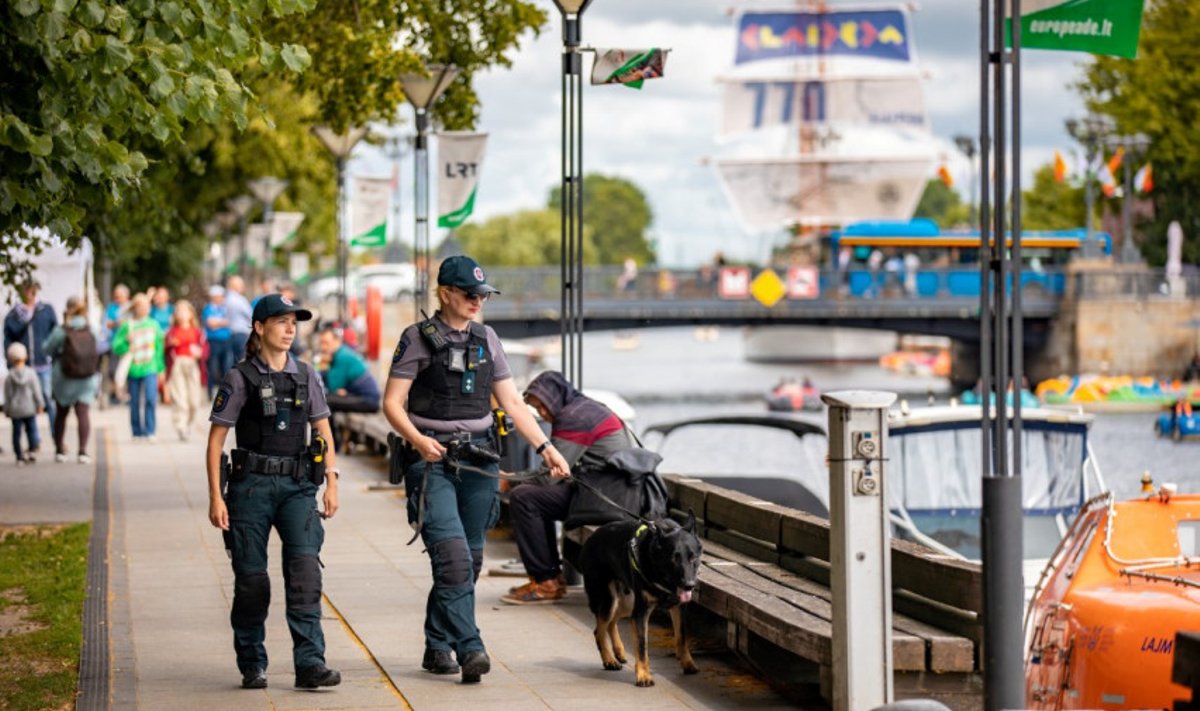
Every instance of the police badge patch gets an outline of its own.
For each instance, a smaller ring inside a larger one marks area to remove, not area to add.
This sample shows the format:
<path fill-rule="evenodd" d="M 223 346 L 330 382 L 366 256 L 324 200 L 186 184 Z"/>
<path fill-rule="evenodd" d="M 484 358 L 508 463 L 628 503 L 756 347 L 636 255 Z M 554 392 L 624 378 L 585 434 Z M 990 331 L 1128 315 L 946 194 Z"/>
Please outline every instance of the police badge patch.
<path fill-rule="evenodd" d="M 231 394 L 230 390 L 223 386 L 219 390 L 213 402 L 212 413 L 221 413 L 227 405 Z"/>
<path fill-rule="evenodd" d="M 395 363 L 399 361 L 403 356 L 409 344 L 409 340 L 407 336 L 403 336 L 399 341 L 394 351 L 392 362 Z"/>

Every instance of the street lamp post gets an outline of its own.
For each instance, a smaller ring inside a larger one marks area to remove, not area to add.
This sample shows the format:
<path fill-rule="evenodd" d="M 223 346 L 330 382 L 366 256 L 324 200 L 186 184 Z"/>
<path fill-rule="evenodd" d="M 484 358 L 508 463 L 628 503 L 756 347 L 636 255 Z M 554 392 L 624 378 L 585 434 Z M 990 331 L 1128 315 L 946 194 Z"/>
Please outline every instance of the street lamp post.
<path fill-rule="evenodd" d="M 248 181 L 247 185 L 256 198 L 263 204 L 263 210 L 262 223 L 268 226 L 268 232 L 263 247 L 263 263 L 260 276 L 264 276 L 268 274 L 272 250 L 269 230 L 273 219 L 275 201 L 289 185 L 289 181 L 271 176 L 266 176 Z"/>
<path fill-rule="evenodd" d="M 230 238 L 230 232 L 237 223 L 238 219 L 234 213 L 228 210 L 225 210 L 217 213 L 213 216 L 221 230 L 221 260 L 218 275 L 224 275 L 230 266 L 228 263 L 228 252 L 225 247 L 225 242 Z M 214 277 L 214 282 L 218 280 Z"/>
<path fill-rule="evenodd" d="M 1097 156 L 1103 139 L 1113 131 L 1114 123 L 1106 116 L 1090 114 L 1081 119 L 1068 119 L 1065 123 L 1066 131 L 1084 146 L 1085 152 L 1085 164 L 1084 178 L 1085 188 L 1085 226 L 1086 232 L 1085 255 L 1096 256 L 1096 248 L 1093 241 L 1094 233 L 1093 217 L 1095 197 L 1092 172 L 1092 168 Z"/>
<path fill-rule="evenodd" d="M 965 135 L 955 135 L 954 140 L 957 147 L 968 159 L 970 170 L 969 222 L 972 227 L 976 227 L 977 185 L 977 174 L 975 164 L 976 142 L 973 137 Z"/>
<path fill-rule="evenodd" d="M 1141 260 L 1141 256 L 1133 241 L 1132 209 L 1134 194 L 1132 166 L 1136 156 L 1143 155 L 1150 143 L 1150 139 L 1142 133 L 1114 137 L 1108 142 L 1111 147 L 1119 146 L 1124 149 L 1123 166 L 1122 230 L 1122 243 L 1118 261 L 1124 263 L 1135 263 Z"/>
<path fill-rule="evenodd" d="M 225 204 L 232 214 L 236 217 L 239 230 L 239 254 L 238 273 L 244 275 L 246 268 L 246 218 L 254 204 L 254 198 L 249 195 L 242 194 L 236 197 L 228 199 Z"/>
<path fill-rule="evenodd" d="M 390 248 L 384 254 L 391 253 L 398 261 L 402 261 L 403 249 L 401 245 L 401 219 L 402 215 L 399 173 L 400 160 L 405 156 L 404 145 L 408 140 L 398 135 L 392 135 L 385 142 L 385 153 L 392 162 L 393 166 L 392 209 L 392 215 L 389 233 Z"/>
<path fill-rule="evenodd" d="M 340 323 L 346 323 L 348 224 L 346 212 L 347 204 L 345 193 L 345 168 L 347 160 L 356 144 L 366 135 L 367 128 L 359 126 L 353 126 L 340 133 L 327 126 L 316 126 L 311 131 L 335 159 L 337 174 L 337 254 L 339 283 L 338 316 Z"/>
<path fill-rule="evenodd" d="M 563 18 L 562 117 L 561 244 L 561 274 L 562 284 L 560 329 L 563 369 L 567 378 L 577 388 L 582 389 L 583 295 L 583 199 L 582 150 L 583 124 L 581 29 L 581 17 L 593 0 L 554 0 Z"/>
<path fill-rule="evenodd" d="M 414 236 L 413 261 L 417 271 L 417 283 L 414 292 L 415 320 L 419 319 L 420 310 L 425 306 L 428 296 L 429 283 L 430 253 L 428 216 L 429 202 L 429 159 L 427 141 L 429 122 L 429 109 L 441 94 L 445 91 L 458 75 L 457 67 L 447 64 L 429 64 L 426 73 L 408 73 L 400 76 L 401 87 L 415 111 L 416 137 L 414 147 Z"/>

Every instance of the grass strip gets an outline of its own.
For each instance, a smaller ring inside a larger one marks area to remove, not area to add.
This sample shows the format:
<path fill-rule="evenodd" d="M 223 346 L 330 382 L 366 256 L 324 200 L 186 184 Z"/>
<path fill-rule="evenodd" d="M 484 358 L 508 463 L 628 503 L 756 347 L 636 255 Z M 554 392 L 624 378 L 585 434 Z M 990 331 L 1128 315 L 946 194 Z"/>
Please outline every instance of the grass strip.
<path fill-rule="evenodd" d="M 73 708 L 77 688 L 78 668 L 82 643 L 82 619 L 85 591 L 90 523 L 82 523 L 64 527 L 48 526 L 19 531 L 4 531 L 0 539 L 0 660 L 0 709 L 18 711 Z"/>

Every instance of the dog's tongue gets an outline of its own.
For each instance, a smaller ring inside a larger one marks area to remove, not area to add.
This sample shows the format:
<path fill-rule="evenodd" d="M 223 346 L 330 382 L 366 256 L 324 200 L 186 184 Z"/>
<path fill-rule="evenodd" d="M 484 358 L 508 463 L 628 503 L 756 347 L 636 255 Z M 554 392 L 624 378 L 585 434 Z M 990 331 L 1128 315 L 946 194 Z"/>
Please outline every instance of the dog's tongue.
<path fill-rule="evenodd" d="M 680 604 L 690 602 L 692 595 L 692 591 L 690 590 L 681 589 L 678 590 L 678 596 Z"/>

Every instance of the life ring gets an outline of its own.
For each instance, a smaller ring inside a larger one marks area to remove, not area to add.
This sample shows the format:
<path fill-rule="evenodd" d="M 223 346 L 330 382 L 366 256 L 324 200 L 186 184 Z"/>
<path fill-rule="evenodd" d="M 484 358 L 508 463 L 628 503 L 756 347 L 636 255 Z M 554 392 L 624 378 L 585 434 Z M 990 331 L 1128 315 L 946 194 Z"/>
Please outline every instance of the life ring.
<path fill-rule="evenodd" d="M 368 360 L 378 360 L 380 351 L 382 320 L 383 296 L 378 286 L 367 286 L 366 291 L 366 356 Z"/>

